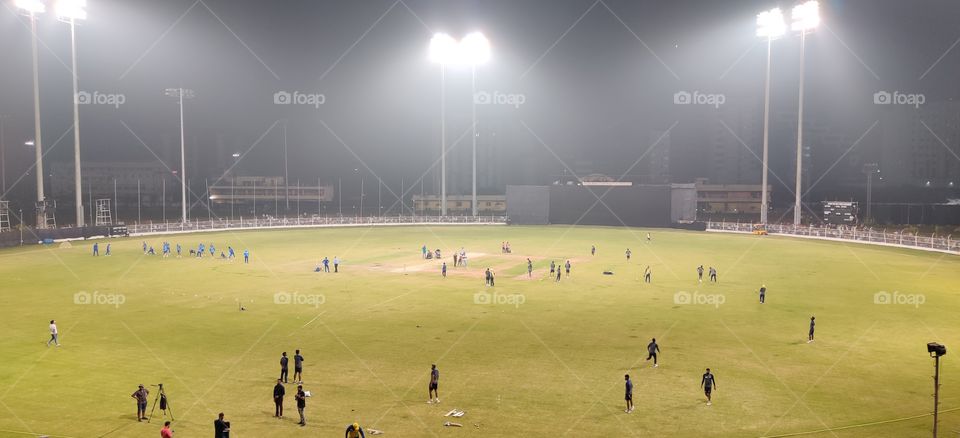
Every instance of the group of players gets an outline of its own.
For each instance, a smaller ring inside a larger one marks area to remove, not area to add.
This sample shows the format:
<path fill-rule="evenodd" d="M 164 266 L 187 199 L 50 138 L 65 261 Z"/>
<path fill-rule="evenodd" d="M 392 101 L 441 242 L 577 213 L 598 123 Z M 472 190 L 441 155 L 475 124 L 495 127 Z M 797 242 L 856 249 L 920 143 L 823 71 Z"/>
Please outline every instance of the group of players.
<path fill-rule="evenodd" d="M 205 253 L 209 253 L 210 257 L 215 258 L 217 253 L 215 245 L 211 243 L 207 246 L 201 242 L 196 249 L 189 249 L 189 255 L 198 258 L 203 258 Z M 164 240 L 161 244 L 161 250 L 160 254 L 164 258 L 170 257 L 173 253 L 171 243 Z M 220 250 L 220 258 L 232 260 L 236 258 L 236 253 L 232 247 L 228 246 L 226 251 Z M 141 248 L 144 255 L 156 255 L 157 253 L 152 245 L 148 245 L 146 241 L 141 242 Z M 100 247 L 99 242 L 94 242 L 92 246 L 92 256 L 100 256 Z M 175 243 L 175 253 L 177 258 L 182 258 L 183 247 L 178 243 Z M 249 249 L 244 249 L 243 253 L 244 263 L 249 263 L 250 253 Z M 112 251 L 111 244 L 107 242 L 104 256 L 112 256 Z"/>

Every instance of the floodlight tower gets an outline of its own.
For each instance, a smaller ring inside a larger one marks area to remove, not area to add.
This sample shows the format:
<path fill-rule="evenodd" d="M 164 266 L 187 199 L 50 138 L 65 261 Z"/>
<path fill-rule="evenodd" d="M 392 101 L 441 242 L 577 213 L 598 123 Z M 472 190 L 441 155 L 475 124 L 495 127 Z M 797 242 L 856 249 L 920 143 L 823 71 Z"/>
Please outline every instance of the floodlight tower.
<path fill-rule="evenodd" d="M 181 158 L 181 181 L 182 191 L 181 195 L 182 211 L 181 223 L 187 223 L 187 199 L 186 195 L 187 189 L 187 177 L 185 165 L 185 141 L 184 130 L 183 99 L 192 99 L 194 96 L 194 91 L 190 89 L 178 88 L 168 88 L 164 91 L 166 96 L 173 97 L 178 99 L 180 122 Z"/>
<path fill-rule="evenodd" d="M 37 178 L 37 205 L 42 207 L 44 198 L 41 134 L 39 91 L 38 54 L 37 15 L 46 12 L 46 6 L 39 0 L 16 0 L 15 6 L 23 13 L 28 16 L 31 24 L 31 34 L 33 77 L 34 116 L 35 132 L 34 143 L 36 159 L 35 163 Z M 44 227 L 45 221 L 44 213 L 41 208 L 38 212 L 35 225 L 39 228 Z"/>
<path fill-rule="evenodd" d="M 75 162 L 74 162 L 76 218 L 76 225 L 80 227 L 84 226 L 84 220 L 82 199 L 79 122 L 79 98 L 77 64 L 77 54 L 75 28 L 77 20 L 83 20 L 87 19 L 86 6 L 86 0 L 58 0 L 56 7 L 56 12 L 58 19 L 70 25 L 73 90 L 73 121 Z M 36 140 L 39 149 L 39 135 Z"/>
<path fill-rule="evenodd" d="M 441 205 L 440 212 L 441 216 L 447 215 L 446 189 L 446 165 L 445 161 L 446 149 L 445 122 L 445 66 L 457 62 L 457 42 L 450 35 L 442 33 L 437 33 L 431 38 L 429 50 L 431 62 L 439 64 L 441 69 L 441 94 L 440 98 L 441 102 L 441 186 L 440 201 Z"/>
<path fill-rule="evenodd" d="M 799 81 L 799 94 L 797 144 L 796 171 L 794 218 L 794 225 L 798 226 L 801 222 L 802 175 L 803 146 L 802 145 L 803 123 L 804 87 L 804 71 L 805 37 L 807 33 L 817 27 L 820 21 L 819 10 L 819 3 L 815 0 L 811 0 L 796 6 L 792 10 L 792 30 L 800 32 L 800 57 L 799 68 L 800 72 Z"/>
<path fill-rule="evenodd" d="M 490 47 L 489 42 L 485 36 L 479 32 L 467 34 L 459 44 L 462 59 L 470 64 L 471 68 L 471 94 L 472 126 L 472 216 L 477 216 L 478 212 L 477 189 L 477 159 L 476 150 L 477 146 L 476 113 L 476 65 L 484 63 L 488 61 L 490 56 Z"/>
<path fill-rule="evenodd" d="M 933 342 L 927 344 L 927 350 L 931 357 L 935 359 L 935 369 L 934 382 L 935 388 L 934 397 L 933 426 L 933 438 L 937 438 L 938 428 L 939 396 L 940 382 L 940 358 L 946 354 L 946 348 L 944 345 Z"/>
<path fill-rule="evenodd" d="M 760 222 L 767 225 L 769 206 L 768 177 L 769 119 L 772 41 L 781 36 L 787 31 L 782 12 L 778 7 L 761 13 L 757 15 L 757 36 L 767 38 L 766 77 L 765 81 L 763 135 L 763 145 L 762 160 L 763 164 L 762 187 L 761 214 Z"/>

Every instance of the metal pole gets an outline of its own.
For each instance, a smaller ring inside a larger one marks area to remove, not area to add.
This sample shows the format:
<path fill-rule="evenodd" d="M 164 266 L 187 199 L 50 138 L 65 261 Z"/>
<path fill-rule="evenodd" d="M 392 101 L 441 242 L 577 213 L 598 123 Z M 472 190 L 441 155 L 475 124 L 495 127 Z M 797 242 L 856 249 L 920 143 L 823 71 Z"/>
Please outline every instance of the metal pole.
<path fill-rule="evenodd" d="M 441 206 L 440 213 L 443 217 L 447 214 L 446 175 L 446 162 L 445 157 L 446 153 L 445 126 L 445 66 L 441 64 Z"/>
<path fill-rule="evenodd" d="M 794 214 L 794 225 L 801 225 L 802 173 L 803 147 L 802 145 L 803 121 L 804 87 L 804 68 L 805 46 L 805 37 L 806 31 L 801 31 L 800 46 L 801 52 L 799 65 L 800 69 L 799 86 L 799 95 L 798 118 L 796 170 L 795 199 Z"/>
<path fill-rule="evenodd" d="M 382 199 L 381 195 L 382 189 L 382 182 L 378 176 L 378 217 L 382 216 Z"/>
<path fill-rule="evenodd" d="M 472 117 L 472 201 L 472 216 L 476 217 L 478 213 L 477 188 L 477 134 L 476 125 L 477 121 L 476 116 L 476 100 L 472 97 L 471 97 Z M 471 83 L 472 89 L 471 96 L 475 96 L 476 94 L 476 79 L 475 66 L 471 66 Z"/>
<path fill-rule="evenodd" d="M 404 190 L 404 181 L 402 177 L 401 178 L 401 187 L 400 196 L 401 206 L 400 217 L 401 215 L 402 217 L 405 212 Z"/>
<path fill-rule="evenodd" d="M 4 122 L 6 118 L 5 116 L 0 116 L 0 181 L 2 181 L 2 187 L 0 187 L 0 198 L 6 194 L 6 178 L 5 172 L 6 164 L 5 153 L 4 130 Z"/>
<path fill-rule="evenodd" d="M 184 91 L 183 87 L 178 89 L 180 120 L 181 154 L 181 173 L 182 191 L 181 195 L 182 209 L 181 223 L 185 223 L 187 220 L 187 201 L 186 197 L 187 187 L 187 177 L 185 163 L 185 143 L 184 128 L 183 105 Z"/>
<path fill-rule="evenodd" d="M 75 177 L 75 195 L 77 226 L 80 227 L 84 226 L 84 221 L 82 199 L 81 174 L 80 147 L 79 120 L 79 112 L 77 62 L 75 30 L 75 19 L 70 17 L 71 48 L 72 58 L 73 94 L 73 110 L 74 147 L 75 161 L 74 165 Z"/>
<path fill-rule="evenodd" d="M 138 179 L 137 184 L 137 202 L 138 220 L 137 222 L 138 226 L 141 221 L 141 184 L 140 179 Z"/>
<path fill-rule="evenodd" d="M 340 216 L 342 217 L 342 182 L 341 178 L 338 177 L 338 211 Z"/>
<path fill-rule="evenodd" d="M 297 193 L 296 204 L 298 223 L 299 225 L 300 211 L 300 200 L 301 196 L 300 182 L 298 178 L 297 185 Z"/>
<path fill-rule="evenodd" d="M 274 184 L 275 188 L 274 192 L 275 204 L 275 217 L 279 217 L 278 210 L 278 200 L 279 196 L 278 188 L 278 184 L 276 180 L 274 180 Z"/>
<path fill-rule="evenodd" d="M 114 179 L 114 215 L 112 223 L 117 223 L 119 222 L 118 213 L 118 206 L 117 185 L 117 181 L 115 177 Z"/>
<path fill-rule="evenodd" d="M 936 438 L 938 433 L 938 422 L 939 400 L 939 392 L 940 386 L 939 382 L 940 370 L 940 356 L 935 356 L 935 372 L 934 381 L 935 385 L 934 400 L 933 423 L 933 438 Z"/>
<path fill-rule="evenodd" d="M 764 99 L 764 115 L 762 165 L 763 169 L 762 180 L 762 189 L 761 212 L 760 222 L 765 225 L 767 224 L 769 207 L 768 202 L 769 195 L 768 190 L 768 159 L 769 125 L 770 90 L 771 74 L 771 68 L 772 38 L 768 36 L 766 67 L 765 98 Z"/>
<path fill-rule="evenodd" d="M 206 201 L 208 213 L 208 221 L 210 221 L 212 216 L 211 211 L 211 206 L 210 193 L 209 182 L 207 178 L 205 176 L 206 196 Z"/>
<path fill-rule="evenodd" d="M 285 195 L 286 209 L 288 212 L 290 208 L 289 197 L 289 181 L 288 166 L 287 143 L 287 121 L 285 120 L 283 125 L 284 145 L 284 175 Z"/>
<path fill-rule="evenodd" d="M 236 200 L 235 195 L 235 176 L 231 176 L 231 201 L 230 205 L 231 209 L 231 221 L 235 220 L 234 219 L 234 213 Z"/>
<path fill-rule="evenodd" d="M 165 178 L 163 178 L 162 181 L 162 219 L 164 223 L 166 223 L 165 208 L 165 203 L 166 199 L 165 192 Z"/>
<path fill-rule="evenodd" d="M 40 208 L 38 208 L 36 222 L 37 228 L 45 228 L 46 221 L 45 216 L 44 192 L 43 181 L 42 149 L 40 111 L 39 88 L 38 57 L 38 39 L 37 34 L 36 17 L 32 11 L 30 15 L 32 38 L 33 76 L 34 117 L 35 131 L 34 146 L 35 144 L 35 163 L 37 178 L 37 201 Z"/>
<path fill-rule="evenodd" d="M 864 222 L 871 223 L 872 221 L 872 180 L 873 172 L 868 170 L 867 175 L 867 185 L 866 208 L 866 221 Z"/>
<path fill-rule="evenodd" d="M 361 189 L 360 196 L 359 211 L 359 215 L 362 219 L 363 215 L 363 209 L 364 187 L 364 179 L 362 175 L 361 176 Z"/>

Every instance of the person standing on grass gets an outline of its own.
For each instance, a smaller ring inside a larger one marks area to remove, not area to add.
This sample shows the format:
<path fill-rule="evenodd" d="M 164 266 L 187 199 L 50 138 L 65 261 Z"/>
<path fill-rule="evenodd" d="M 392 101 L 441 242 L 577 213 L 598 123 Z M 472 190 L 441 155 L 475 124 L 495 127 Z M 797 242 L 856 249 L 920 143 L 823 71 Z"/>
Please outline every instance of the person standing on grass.
<path fill-rule="evenodd" d="M 567 277 L 569 277 L 570 276 L 571 264 L 570 260 L 567 260 L 565 264 L 565 272 Z"/>
<path fill-rule="evenodd" d="M 218 415 L 218 419 L 214 421 L 215 433 L 215 438 L 225 438 L 229 437 L 230 427 L 230 423 L 224 420 L 224 413 L 220 412 Z"/>
<path fill-rule="evenodd" d="M 163 428 L 161 429 L 160 434 L 161 438 L 173 438 L 173 431 L 170 427 L 171 423 L 170 421 L 165 421 L 164 424 Z"/>
<path fill-rule="evenodd" d="M 302 426 L 306 425 L 304 412 L 306 401 L 305 403 L 306 396 L 303 390 L 302 385 L 298 385 L 297 392 L 295 396 L 295 399 L 297 403 L 297 407 L 300 418 L 300 422 L 298 424 Z"/>
<path fill-rule="evenodd" d="M 335 256 L 333 260 L 334 266 L 334 273 L 338 273 L 338 269 L 340 262 L 340 260 L 338 256 Z"/>
<path fill-rule="evenodd" d="M 329 265 L 330 261 L 329 261 L 328 257 L 325 256 L 322 262 L 323 264 L 323 268 L 325 273 L 329 273 Z"/>
<path fill-rule="evenodd" d="M 424 244 L 421 249 L 422 254 L 422 258 L 425 259 L 426 259 L 427 250 L 427 246 Z"/>
<path fill-rule="evenodd" d="M 555 272 L 556 266 L 554 261 L 551 261 L 550 268 L 550 275 L 552 276 Z"/>
<path fill-rule="evenodd" d="M 596 247 L 595 245 L 591 245 L 591 256 L 595 256 L 596 252 Z"/>
<path fill-rule="evenodd" d="M 56 325 L 55 320 L 50 320 L 49 330 L 50 330 L 51 337 L 46 344 L 48 348 L 51 342 L 55 344 L 58 348 L 60 345 L 58 339 L 58 329 Z"/>
<path fill-rule="evenodd" d="M 808 343 L 812 343 L 814 341 L 815 321 L 815 316 L 811 316 L 810 321 L 808 337 Z"/>
<path fill-rule="evenodd" d="M 182 248 L 180 244 L 178 243 L 176 244 L 177 258 L 180 258 L 182 254 Z"/>
<path fill-rule="evenodd" d="M 283 351 L 280 361 L 281 370 L 280 375 L 280 379 L 284 383 L 288 383 L 288 360 L 287 353 Z"/>
<path fill-rule="evenodd" d="M 532 262 L 530 258 L 527 258 L 527 264 L 528 278 L 532 278 L 532 274 L 533 266 Z"/>
<path fill-rule="evenodd" d="M 137 404 L 137 416 L 138 422 L 148 419 L 146 416 L 146 410 L 148 401 L 149 391 L 142 384 L 138 386 L 138 390 L 133 393 L 130 397 L 134 398 Z"/>
<path fill-rule="evenodd" d="M 303 384 L 302 377 L 302 369 L 304 358 L 300 353 L 300 349 L 296 349 L 294 357 L 295 365 L 294 379 L 295 383 Z"/>
<path fill-rule="evenodd" d="M 282 380 L 278 379 L 276 384 L 273 390 L 273 397 L 275 404 L 275 417 L 282 419 L 283 415 L 283 401 L 285 394 L 285 388 L 282 384 Z"/>
<path fill-rule="evenodd" d="M 717 387 L 714 375 L 713 375 L 708 367 L 702 377 L 701 386 L 704 390 L 705 395 L 707 399 L 707 406 L 712 405 L 712 390 Z"/>
<path fill-rule="evenodd" d="M 715 268 L 711 266 L 709 269 L 709 277 L 711 282 L 717 282 L 717 272 Z"/>
<path fill-rule="evenodd" d="M 559 267 L 558 267 L 556 271 L 555 283 L 556 282 L 560 282 L 561 278 L 561 271 Z"/>
<path fill-rule="evenodd" d="M 109 242 L 106 247 L 105 257 L 106 256 L 110 256 L 111 254 L 111 245 Z"/>
<path fill-rule="evenodd" d="M 647 283 L 651 283 L 652 272 L 650 266 L 648 265 L 645 270 L 644 277 L 644 282 Z"/>
<path fill-rule="evenodd" d="M 658 367 L 658 361 L 657 356 L 660 350 L 655 338 L 653 338 L 647 347 L 648 351 L 648 356 L 646 360 L 648 361 L 652 358 L 654 363 L 654 367 Z"/>
<path fill-rule="evenodd" d="M 457 267 L 458 265 L 458 253 L 456 252 L 454 252 L 453 257 L 454 267 Z"/>
<path fill-rule="evenodd" d="M 625 381 L 625 396 L 626 406 L 625 413 L 629 413 L 633 411 L 634 407 L 632 397 L 633 388 L 633 384 L 628 373 L 624 377 Z"/>
<path fill-rule="evenodd" d="M 95 242 L 93 245 L 93 250 L 92 255 L 95 256 L 99 256 L 99 248 L 98 243 Z"/>
<path fill-rule="evenodd" d="M 443 262 L 441 269 L 442 277 L 445 278 L 446 278 L 447 274 L 447 266 L 445 262 Z"/>
<path fill-rule="evenodd" d="M 428 388 L 428 403 L 440 403 L 438 392 L 439 371 L 434 363 L 431 367 L 430 380 Z"/>
<path fill-rule="evenodd" d="M 247 264 L 249 263 L 249 257 L 250 253 L 248 249 L 244 249 L 243 256 L 244 254 L 244 263 Z"/>
<path fill-rule="evenodd" d="M 492 275 L 489 266 L 485 271 L 485 286 L 490 286 L 491 284 L 491 279 Z"/>
<path fill-rule="evenodd" d="M 632 253 L 630 249 L 628 247 L 625 252 L 625 254 L 627 261 L 629 261 L 631 257 Z"/>
<path fill-rule="evenodd" d="M 698 281 L 698 283 L 702 283 L 702 278 L 704 270 L 703 266 L 701 265 L 697 267 Z"/>
<path fill-rule="evenodd" d="M 762 285 L 760 289 L 759 290 L 759 301 L 762 305 L 765 301 L 765 297 L 766 291 L 765 285 Z"/>

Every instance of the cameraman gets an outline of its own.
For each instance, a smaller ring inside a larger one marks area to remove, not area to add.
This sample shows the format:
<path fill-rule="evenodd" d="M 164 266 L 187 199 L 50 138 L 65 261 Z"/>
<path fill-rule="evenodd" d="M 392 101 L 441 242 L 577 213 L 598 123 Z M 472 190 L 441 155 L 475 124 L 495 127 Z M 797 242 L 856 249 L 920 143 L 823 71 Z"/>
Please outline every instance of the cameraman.
<path fill-rule="evenodd" d="M 130 396 L 135 399 L 137 404 L 137 416 L 138 422 L 148 419 L 146 416 L 146 411 L 148 400 L 149 391 L 142 384 L 137 388 L 139 389 Z"/>

